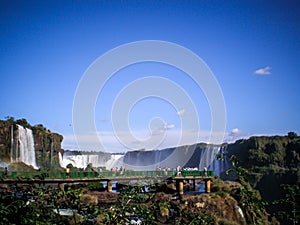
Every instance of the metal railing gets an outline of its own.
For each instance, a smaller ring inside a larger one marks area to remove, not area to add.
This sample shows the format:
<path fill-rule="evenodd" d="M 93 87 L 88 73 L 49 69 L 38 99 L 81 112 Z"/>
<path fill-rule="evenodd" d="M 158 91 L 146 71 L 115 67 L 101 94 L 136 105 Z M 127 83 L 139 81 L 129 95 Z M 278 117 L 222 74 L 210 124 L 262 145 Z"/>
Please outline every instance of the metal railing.
<path fill-rule="evenodd" d="M 197 177 L 195 176 L 207 177 L 214 176 L 214 172 L 210 170 L 207 171 L 203 170 L 202 171 L 198 170 L 183 170 L 182 169 L 181 174 L 183 177 L 190 176 Z"/>
<path fill-rule="evenodd" d="M 186 170 L 182 170 L 179 174 L 175 171 L 134 171 L 130 170 L 126 171 L 103 171 L 99 172 L 93 171 L 72 171 L 72 170 L 68 173 L 61 171 L 48 171 L 44 172 L 38 171 L 31 172 L 9 171 L 8 173 L 4 171 L 0 171 L 0 179 L 42 179 L 40 180 L 47 179 L 64 179 L 68 178 L 75 179 L 100 178 L 111 178 L 134 177 L 147 177 L 151 178 L 160 177 L 174 177 L 178 175 L 185 177 L 190 176 L 197 177 L 195 176 L 205 177 L 209 177 L 214 176 L 213 171 Z"/>
<path fill-rule="evenodd" d="M 169 177 L 177 175 L 175 171 L 131 171 L 117 171 L 116 172 L 110 171 L 104 171 L 100 172 L 92 171 L 70 171 L 68 175 L 66 172 L 59 171 L 53 172 L 39 172 L 41 171 L 28 172 L 12 171 L 7 173 L 3 171 L 0 171 L 0 178 L 3 179 L 59 179 L 64 179 L 68 178 L 75 179 L 98 178 L 102 178 L 133 177 Z"/>

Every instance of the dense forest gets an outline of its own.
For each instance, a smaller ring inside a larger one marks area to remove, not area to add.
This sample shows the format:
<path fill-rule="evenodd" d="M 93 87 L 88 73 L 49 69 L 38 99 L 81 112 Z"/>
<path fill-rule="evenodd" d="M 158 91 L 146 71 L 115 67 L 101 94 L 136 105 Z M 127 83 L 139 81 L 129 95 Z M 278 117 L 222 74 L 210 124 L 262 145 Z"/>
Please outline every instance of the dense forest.
<path fill-rule="evenodd" d="M 300 183 L 300 138 L 295 132 L 290 132 L 285 136 L 272 136 L 250 137 L 249 139 L 236 141 L 235 143 L 229 144 L 227 149 L 229 158 L 235 156 L 239 162 L 239 166 L 247 171 L 247 178 L 252 187 L 260 191 L 262 198 L 268 202 L 267 208 L 268 212 L 274 215 L 284 224 L 295 224 L 300 218 L 300 208 L 299 204 L 300 200 L 300 191 L 299 187 Z"/>

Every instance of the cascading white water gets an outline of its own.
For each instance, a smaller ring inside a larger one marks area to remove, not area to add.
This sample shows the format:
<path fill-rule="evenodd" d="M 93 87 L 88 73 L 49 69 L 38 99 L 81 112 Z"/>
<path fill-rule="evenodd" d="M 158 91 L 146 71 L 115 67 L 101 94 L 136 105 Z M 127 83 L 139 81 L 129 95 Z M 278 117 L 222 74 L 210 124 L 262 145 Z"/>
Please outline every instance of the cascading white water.
<path fill-rule="evenodd" d="M 122 165 L 121 160 L 122 162 L 121 157 L 123 157 L 123 154 L 110 154 L 104 155 L 100 153 L 98 154 L 84 154 L 84 152 L 80 154 L 73 154 L 69 152 L 63 155 L 59 152 L 59 158 L 60 166 L 65 168 L 68 164 L 72 164 L 74 167 L 81 168 L 86 168 L 90 163 L 94 167 L 105 167 L 106 169 L 110 169 L 114 167 L 116 167 L 120 168 Z"/>
<path fill-rule="evenodd" d="M 15 157 L 14 161 L 17 162 L 22 162 L 36 169 L 40 168 L 37 166 L 35 153 L 34 144 L 34 140 L 32 130 L 22 127 L 24 126 L 17 125 L 18 131 L 18 136 L 17 138 L 18 146 L 15 150 Z"/>
<path fill-rule="evenodd" d="M 209 167 L 213 162 L 215 158 L 217 153 L 219 152 L 220 148 L 219 146 L 210 146 L 208 145 L 201 153 L 200 158 L 199 169 L 202 170 L 205 168 L 209 168 Z"/>
<path fill-rule="evenodd" d="M 207 145 L 206 147 L 197 147 L 195 153 L 189 163 L 184 164 L 180 161 L 192 153 L 186 154 L 187 150 L 193 153 L 196 146 L 186 146 L 173 149 L 168 149 L 160 151 L 157 150 L 153 151 L 144 151 L 128 152 L 125 154 L 118 154 L 83 152 L 78 152 L 66 151 L 63 155 L 59 154 L 60 165 L 65 168 L 68 164 L 72 164 L 74 167 L 81 168 L 86 168 L 91 163 L 93 167 L 106 167 L 106 169 L 110 169 L 114 167 L 123 168 L 130 170 L 156 170 L 158 167 L 163 168 L 168 167 L 166 168 L 174 169 L 178 166 L 183 167 L 197 167 L 199 164 L 199 169 L 203 170 L 205 166 L 209 170 L 214 170 L 214 175 L 219 176 L 229 168 L 229 163 L 226 157 L 220 157 L 226 149 L 226 146 Z"/>
<path fill-rule="evenodd" d="M 224 172 L 228 169 L 230 168 L 230 164 L 228 161 L 227 157 L 223 157 L 223 155 L 226 150 L 226 146 L 208 146 L 204 151 L 200 157 L 199 169 L 201 170 L 205 167 L 209 170 L 210 170 L 214 171 L 214 175 L 219 176 L 220 176 L 222 172 Z"/>

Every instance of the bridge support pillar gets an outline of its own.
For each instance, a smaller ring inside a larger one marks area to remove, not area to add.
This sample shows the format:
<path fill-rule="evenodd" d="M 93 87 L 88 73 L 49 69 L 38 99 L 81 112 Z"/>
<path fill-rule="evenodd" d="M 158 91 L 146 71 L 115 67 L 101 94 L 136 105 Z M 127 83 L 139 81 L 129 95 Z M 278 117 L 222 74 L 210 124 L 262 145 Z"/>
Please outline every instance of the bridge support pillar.
<path fill-rule="evenodd" d="M 113 181 L 109 180 L 107 182 L 107 192 L 112 192 L 112 182 Z"/>
<path fill-rule="evenodd" d="M 184 189 L 183 180 L 177 180 L 176 184 L 177 183 L 176 187 L 177 186 L 176 188 L 179 195 L 183 195 L 184 191 L 182 190 Z"/>
<path fill-rule="evenodd" d="M 210 193 L 211 189 L 211 180 L 210 179 L 206 179 L 205 182 L 205 191 L 206 193 Z"/>
<path fill-rule="evenodd" d="M 193 179 L 193 191 L 197 191 L 198 189 L 197 184 L 197 180 L 195 179 Z"/>

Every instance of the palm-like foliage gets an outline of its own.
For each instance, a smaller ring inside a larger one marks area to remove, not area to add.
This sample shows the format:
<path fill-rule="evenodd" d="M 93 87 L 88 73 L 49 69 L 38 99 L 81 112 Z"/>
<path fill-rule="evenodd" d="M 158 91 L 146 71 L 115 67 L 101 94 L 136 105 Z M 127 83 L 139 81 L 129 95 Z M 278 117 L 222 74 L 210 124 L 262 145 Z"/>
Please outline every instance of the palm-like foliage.
<path fill-rule="evenodd" d="M 226 175 L 230 175 L 228 174 L 233 173 L 237 178 L 240 182 L 246 182 L 248 179 L 248 170 L 240 166 L 239 165 L 239 161 L 237 157 L 233 155 L 230 159 L 230 161 L 233 167 L 229 169 L 226 171 Z"/>

